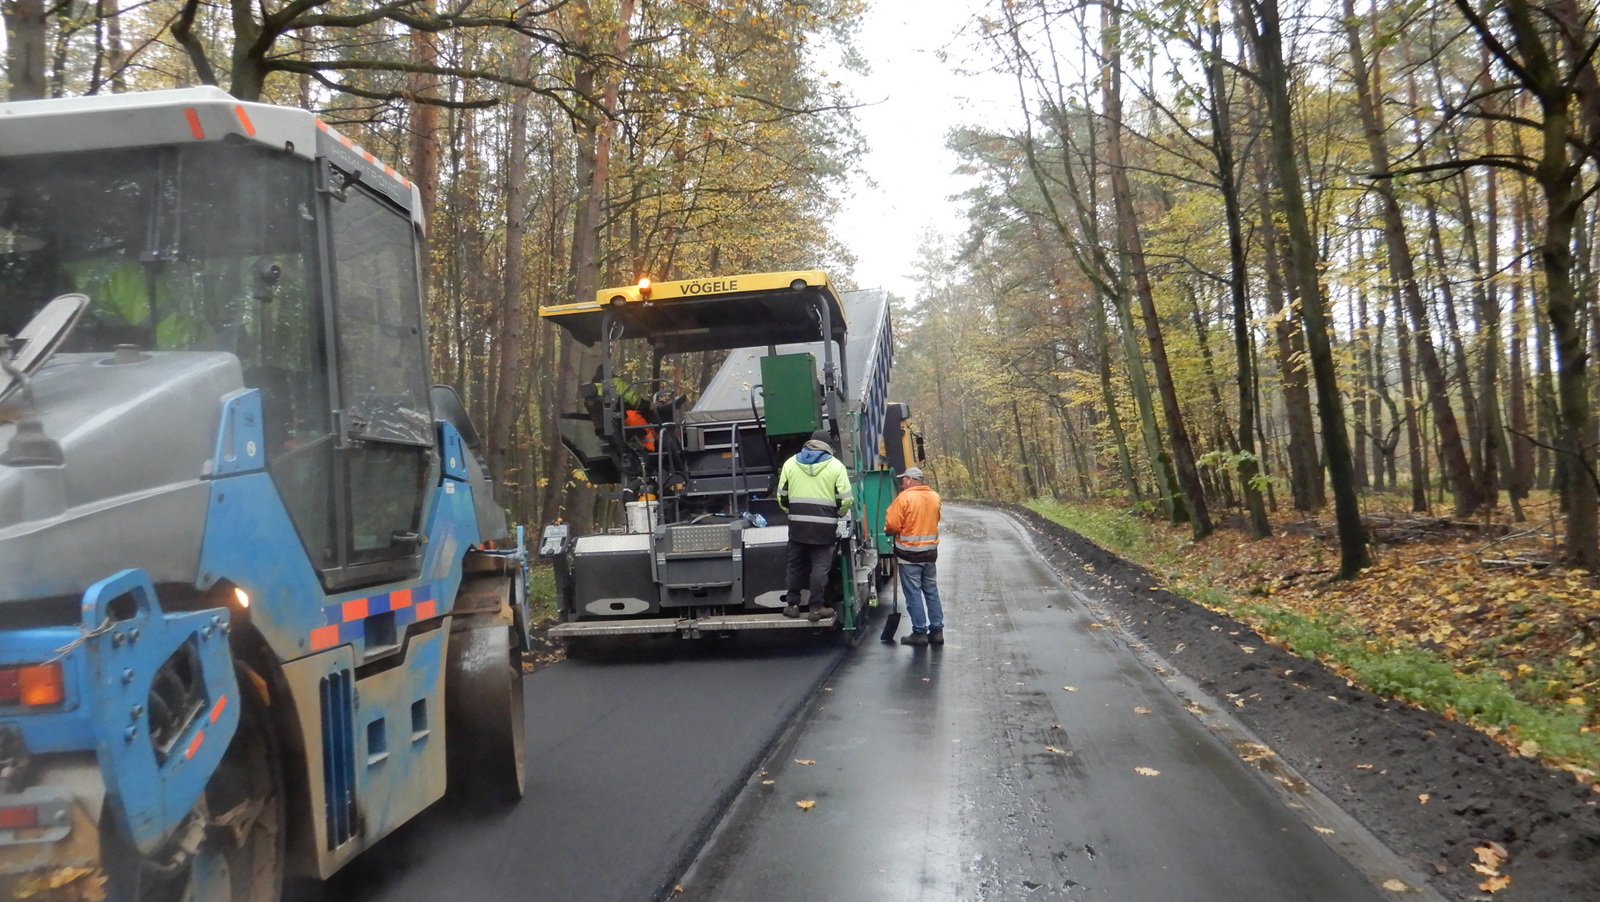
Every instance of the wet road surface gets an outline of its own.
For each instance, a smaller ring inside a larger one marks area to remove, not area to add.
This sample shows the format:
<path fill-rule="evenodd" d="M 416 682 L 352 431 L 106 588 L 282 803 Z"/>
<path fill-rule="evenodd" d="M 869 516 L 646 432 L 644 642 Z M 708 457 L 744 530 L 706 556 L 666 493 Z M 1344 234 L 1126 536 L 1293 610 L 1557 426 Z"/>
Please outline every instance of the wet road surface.
<path fill-rule="evenodd" d="M 638 902 L 659 897 L 687 864 L 750 770 L 845 653 L 837 643 L 796 638 L 758 637 L 732 648 L 670 639 L 641 643 L 638 654 L 613 654 L 596 661 L 568 661 L 539 671 L 526 679 L 528 781 L 525 798 L 516 808 L 495 813 L 469 813 L 441 802 L 321 885 L 292 886 L 285 897 L 292 902 Z"/>
<path fill-rule="evenodd" d="M 997 512 L 947 506 L 939 572 L 950 644 L 939 650 L 880 645 L 872 635 L 835 673 L 762 771 L 755 774 L 706 849 L 682 880 L 685 902 L 817 902 L 821 900 L 1118 900 L 1122 902 L 1263 902 L 1375 900 L 1383 896 L 1281 802 L 1227 745 L 1204 728 L 1169 689 L 1112 636 L 1039 559 L 1014 521 Z"/>

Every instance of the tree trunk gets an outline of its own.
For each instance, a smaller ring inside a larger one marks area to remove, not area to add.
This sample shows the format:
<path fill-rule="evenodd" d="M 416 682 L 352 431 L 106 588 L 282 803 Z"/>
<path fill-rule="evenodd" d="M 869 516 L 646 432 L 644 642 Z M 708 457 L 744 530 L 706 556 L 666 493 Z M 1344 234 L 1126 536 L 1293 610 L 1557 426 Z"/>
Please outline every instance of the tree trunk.
<path fill-rule="evenodd" d="M 1107 151 L 1109 172 L 1119 229 L 1119 247 L 1123 248 L 1144 323 L 1145 336 L 1165 419 L 1178 486 L 1184 496 L 1194 540 L 1202 539 L 1214 530 L 1199 477 L 1192 444 L 1177 397 L 1159 317 L 1155 304 L 1122 146 L 1123 121 L 1120 90 L 1122 59 L 1120 40 L 1121 12 L 1110 6 L 1102 6 L 1102 25 L 1109 70 L 1104 86 L 1105 111 L 1108 119 Z M 1129 360 L 1130 368 L 1141 367 L 1141 361 L 1135 356 Z"/>
<path fill-rule="evenodd" d="M 1565 556 L 1569 564 L 1589 570 L 1600 569 L 1600 498 L 1591 450 L 1592 413 L 1589 406 L 1586 335 L 1587 300 L 1574 283 L 1574 232 L 1586 194 L 1584 159 L 1573 160 L 1571 148 L 1590 148 L 1600 137 L 1600 91 L 1594 83 L 1592 18 L 1586 18 L 1574 0 L 1558 0 L 1539 6 L 1523 0 L 1505 0 L 1500 7 L 1515 39 L 1510 47 L 1494 40 L 1489 26 L 1466 0 L 1456 0 L 1456 5 L 1491 50 L 1539 103 L 1541 139 L 1533 175 L 1544 196 L 1546 213 L 1540 252 L 1546 287 L 1545 300 L 1557 357 L 1556 389 L 1560 426 L 1556 442 L 1564 467 L 1560 484 L 1567 515 Z"/>
<path fill-rule="evenodd" d="M 1318 449 L 1310 393 L 1309 375 L 1304 364 L 1305 356 L 1304 339 L 1292 312 L 1293 300 L 1285 301 L 1288 290 L 1280 254 L 1281 238 L 1277 230 L 1271 197 L 1271 180 L 1259 160 L 1256 173 L 1262 194 L 1260 208 L 1264 271 L 1267 281 L 1265 294 L 1273 325 L 1275 355 L 1281 382 L 1288 437 L 1287 453 L 1294 510 L 1314 513 L 1326 505 L 1321 454 Z"/>
<path fill-rule="evenodd" d="M 1430 510 L 1428 498 L 1429 476 L 1422 426 L 1420 422 L 1421 411 L 1416 401 L 1418 386 L 1414 378 L 1413 355 L 1414 344 L 1407 322 L 1398 286 L 1391 286 L 1395 316 L 1397 353 L 1399 365 L 1410 473 L 1412 512 L 1425 513 Z"/>
<path fill-rule="evenodd" d="M 105 59 L 107 70 L 106 80 L 110 83 L 113 93 L 123 93 L 127 91 L 127 84 L 125 70 L 128 60 L 128 54 L 122 39 L 120 0 L 99 0 L 99 11 L 106 28 Z"/>
<path fill-rule="evenodd" d="M 1237 376 L 1239 417 L 1236 445 L 1238 475 L 1249 518 L 1251 540 L 1264 538 L 1271 534 L 1271 527 L 1258 478 L 1261 472 L 1255 441 L 1257 422 L 1255 400 L 1257 378 L 1250 335 L 1249 266 L 1245 251 L 1240 181 L 1234 154 L 1230 99 L 1223 80 L 1224 64 L 1221 49 L 1220 21 L 1211 24 L 1212 57 L 1208 66 L 1209 112 L 1214 134 L 1213 145 L 1218 168 L 1219 192 L 1223 200 L 1229 251 L 1229 294 L 1232 311 L 1232 325 Z"/>
<path fill-rule="evenodd" d="M 43 99 L 46 95 L 47 15 L 44 0 L 6 0 L 0 7 L 0 15 L 4 19 L 7 43 L 7 79 L 10 85 L 9 100 L 16 101 Z"/>
<path fill-rule="evenodd" d="M 526 365 L 525 332 L 524 238 L 526 233 L 528 152 L 527 147 L 529 92 L 515 89 L 508 125 L 509 137 L 505 166 L 505 261 L 500 302 L 496 387 L 490 419 L 488 455 L 493 473 L 503 486 L 515 486 L 514 430 L 523 406 Z M 528 36 L 519 36 L 516 45 L 518 78 L 526 78 L 531 68 L 532 42 Z"/>
<path fill-rule="evenodd" d="M 1429 322 L 1414 271 L 1412 252 L 1404 225 L 1404 216 L 1389 178 L 1390 164 L 1383 127 L 1378 115 L 1352 0 L 1344 0 L 1346 31 L 1359 110 L 1375 178 L 1374 189 L 1381 201 L 1389 270 L 1409 311 L 1418 355 L 1435 418 L 1441 434 L 1441 453 L 1454 490 L 1456 516 L 1466 516 L 1477 510 L 1483 500 L 1477 496 L 1454 412 L 1450 404 L 1447 382 L 1429 336 Z"/>
<path fill-rule="evenodd" d="M 1314 376 L 1327 465 L 1333 489 L 1341 555 L 1337 578 L 1350 579 L 1372 564 L 1354 483 L 1350 447 L 1337 380 L 1321 283 L 1317 248 L 1309 224 L 1297 161 L 1290 103 L 1288 75 L 1283 57 L 1277 0 L 1251 1 L 1259 19 L 1249 29 L 1261 70 L 1261 82 L 1268 108 L 1272 153 L 1280 183 L 1292 251 L 1291 270 L 1299 290 L 1304 316 L 1304 329 Z"/>

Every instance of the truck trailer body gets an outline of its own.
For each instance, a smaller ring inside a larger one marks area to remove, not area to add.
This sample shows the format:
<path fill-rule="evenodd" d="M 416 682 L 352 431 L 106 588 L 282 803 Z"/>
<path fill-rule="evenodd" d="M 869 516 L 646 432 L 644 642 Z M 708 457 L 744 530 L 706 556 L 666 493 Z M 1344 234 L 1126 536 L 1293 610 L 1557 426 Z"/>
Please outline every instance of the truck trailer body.
<path fill-rule="evenodd" d="M 472 773 L 507 798 L 521 794 L 521 648 L 526 645 L 524 558 L 478 458 L 476 434 L 451 389 L 429 386 L 421 286 L 419 193 L 410 182 L 306 111 L 238 101 L 214 88 L 1 104 L 0 111 L 0 563 L 0 894 L 27 895 L 53 884 L 99 886 L 115 900 L 276 900 L 285 875 L 326 877 Z"/>
<path fill-rule="evenodd" d="M 593 484 L 612 485 L 625 517 L 578 537 L 564 523 L 546 527 L 540 553 L 554 561 L 564 620 L 550 632 L 572 644 L 596 636 L 640 634 L 717 635 L 755 629 L 859 629 L 891 546 L 883 531 L 884 512 L 893 495 L 893 474 L 908 465 L 910 426 L 905 407 L 887 401 L 893 342 L 888 296 L 882 291 L 836 292 L 822 271 L 740 275 L 601 290 L 593 301 L 544 308 L 540 314 L 602 351 L 600 372 L 583 390 L 584 408 L 563 418 L 563 439 Z M 855 503 L 841 523 L 829 601 L 836 614 L 821 621 L 785 617 L 787 516 L 776 495 L 780 467 L 818 430 L 827 432 L 837 456 L 849 470 Z M 670 373 L 678 354 L 726 352 L 720 367 L 691 405 Z M 651 351 L 651 377 L 633 380 L 618 373 L 630 339 Z"/>

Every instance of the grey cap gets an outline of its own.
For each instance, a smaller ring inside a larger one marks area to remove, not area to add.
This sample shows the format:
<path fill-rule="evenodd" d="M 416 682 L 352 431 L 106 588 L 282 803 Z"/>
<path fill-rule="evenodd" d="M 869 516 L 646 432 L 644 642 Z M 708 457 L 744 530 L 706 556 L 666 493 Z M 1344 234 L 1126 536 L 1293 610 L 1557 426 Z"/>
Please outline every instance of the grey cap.
<path fill-rule="evenodd" d="M 831 435 L 827 430 L 819 429 L 810 434 L 810 440 L 814 441 L 818 441 L 826 443 L 831 443 L 832 439 Z"/>
<path fill-rule="evenodd" d="M 926 477 L 921 467 L 913 466 L 908 468 L 903 472 L 899 474 L 899 478 L 910 478 L 922 480 Z"/>

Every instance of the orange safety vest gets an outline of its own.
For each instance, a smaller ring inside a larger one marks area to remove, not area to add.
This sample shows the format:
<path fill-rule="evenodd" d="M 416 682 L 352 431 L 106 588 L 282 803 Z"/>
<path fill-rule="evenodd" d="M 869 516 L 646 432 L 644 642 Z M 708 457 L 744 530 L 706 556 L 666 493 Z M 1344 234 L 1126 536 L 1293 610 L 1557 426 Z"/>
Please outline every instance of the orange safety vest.
<path fill-rule="evenodd" d="M 939 540 L 938 531 L 941 507 L 941 497 L 927 485 L 913 485 L 901 491 L 886 511 L 885 531 L 895 537 L 896 557 L 911 563 L 928 563 L 936 560 Z"/>
<path fill-rule="evenodd" d="M 638 411 L 629 408 L 625 413 L 625 425 L 631 427 L 648 426 L 649 421 Z M 655 433 L 654 428 L 644 428 L 641 443 L 645 450 L 652 451 L 656 450 Z"/>

